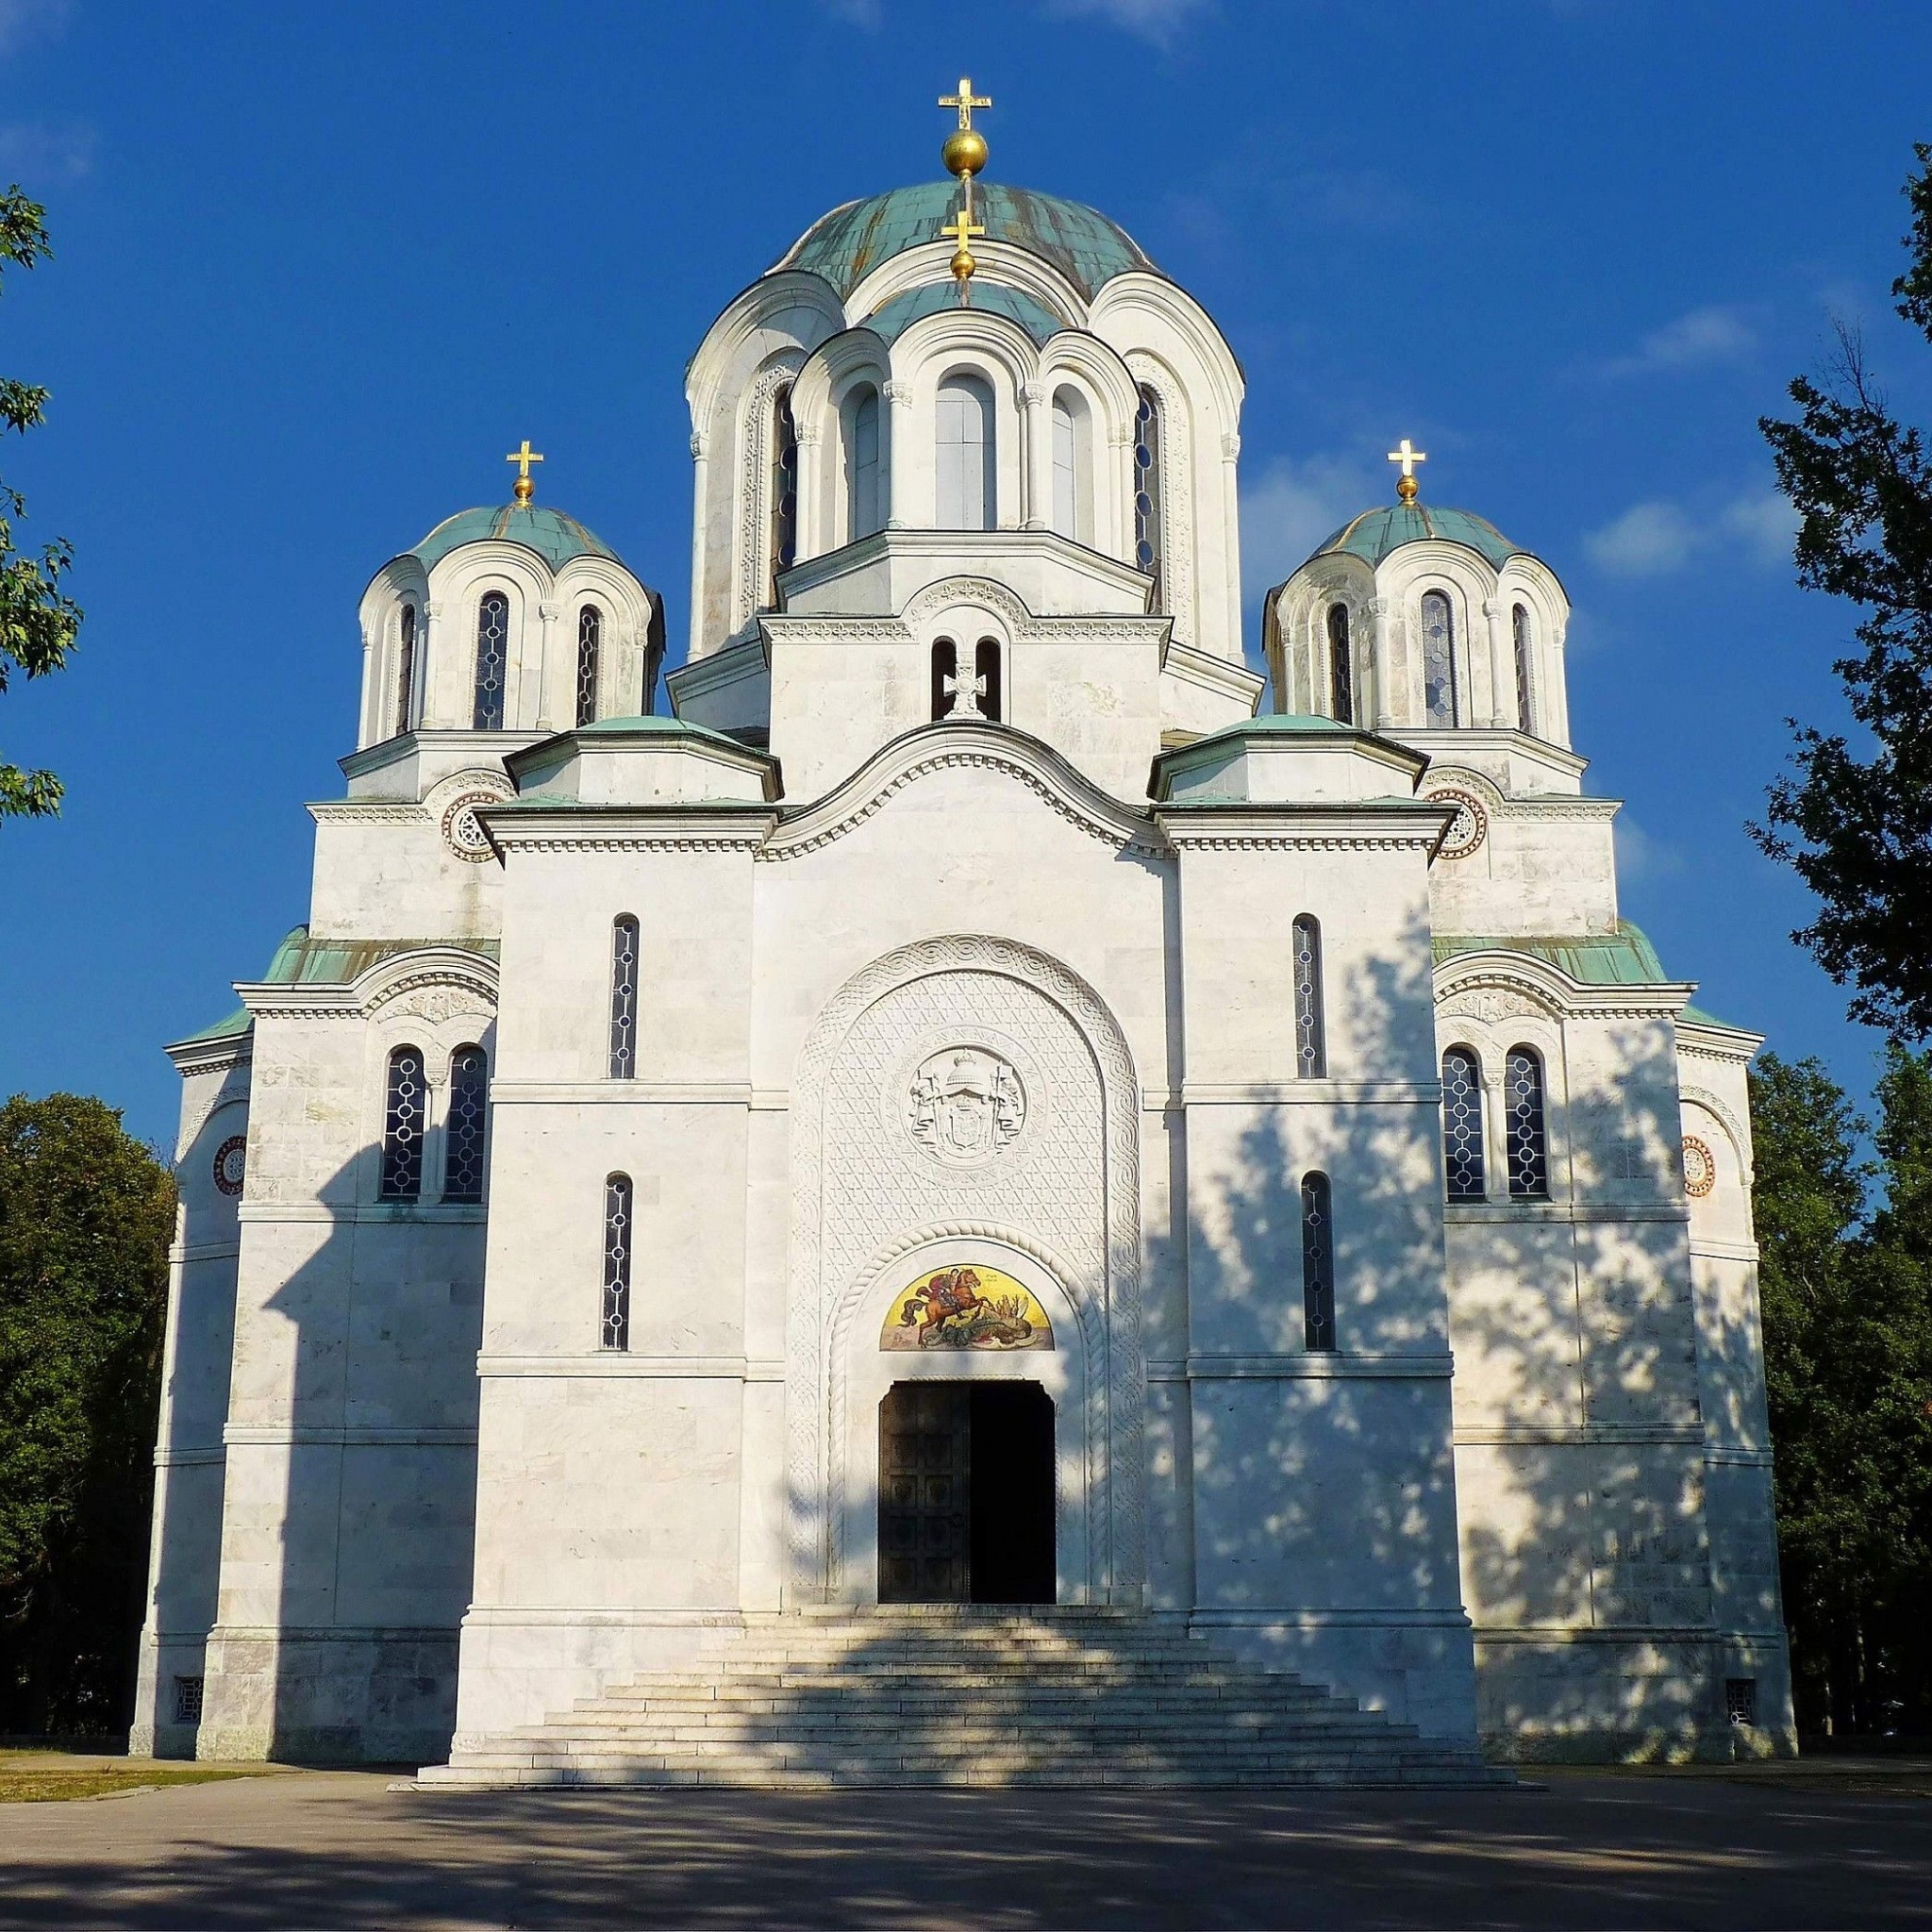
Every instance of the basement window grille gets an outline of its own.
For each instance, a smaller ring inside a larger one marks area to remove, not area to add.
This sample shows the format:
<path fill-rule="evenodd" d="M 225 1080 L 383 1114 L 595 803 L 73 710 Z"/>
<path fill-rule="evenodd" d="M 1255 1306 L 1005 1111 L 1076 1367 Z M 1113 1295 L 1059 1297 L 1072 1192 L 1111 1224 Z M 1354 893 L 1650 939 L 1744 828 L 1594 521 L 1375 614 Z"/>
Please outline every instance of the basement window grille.
<path fill-rule="evenodd" d="M 198 1725 L 202 1722 L 205 1678 L 201 1675 L 178 1675 L 174 1678 L 175 1700 L 175 1722 Z"/>
<path fill-rule="evenodd" d="M 1732 1725 L 1755 1725 L 1757 1722 L 1757 1681 L 1753 1678 L 1730 1678 L 1725 1680 L 1725 1701 L 1727 1720 Z"/>

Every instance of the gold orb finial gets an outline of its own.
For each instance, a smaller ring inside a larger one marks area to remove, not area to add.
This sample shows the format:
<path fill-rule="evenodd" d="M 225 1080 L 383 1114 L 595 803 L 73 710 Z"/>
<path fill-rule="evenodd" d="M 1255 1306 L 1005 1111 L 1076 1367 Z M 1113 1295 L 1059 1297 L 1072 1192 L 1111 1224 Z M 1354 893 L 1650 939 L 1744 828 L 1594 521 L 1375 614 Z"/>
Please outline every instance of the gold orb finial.
<path fill-rule="evenodd" d="M 534 496 L 535 483 L 530 475 L 530 466 L 545 459 L 541 454 L 533 453 L 528 438 L 524 438 L 519 451 L 507 454 L 505 461 L 519 464 L 519 473 L 513 486 L 514 500 L 521 507 L 527 507 Z"/>
<path fill-rule="evenodd" d="M 963 206 L 955 218 L 941 230 L 941 237 L 956 241 L 956 251 L 950 262 L 951 272 L 959 285 L 962 302 L 967 298 L 967 286 L 977 266 L 968 245 L 971 238 L 985 234 L 984 227 L 971 220 L 970 210 Z"/>
<path fill-rule="evenodd" d="M 1406 507 L 1414 504 L 1419 493 L 1419 484 L 1414 474 L 1414 465 L 1427 460 L 1426 453 L 1415 450 L 1409 438 L 1404 437 L 1397 449 L 1387 453 L 1387 460 L 1400 464 L 1401 470 L 1396 488 L 1399 500 Z"/>
<path fill-rule="evenodd" d="M 941 150 L 942 165 L 946 173 L 957 177 L 975 175 L 984 169 L 989 156 L 988 143 L 979 130 L 968 128 L 957 131 L 946 140 Z"/>

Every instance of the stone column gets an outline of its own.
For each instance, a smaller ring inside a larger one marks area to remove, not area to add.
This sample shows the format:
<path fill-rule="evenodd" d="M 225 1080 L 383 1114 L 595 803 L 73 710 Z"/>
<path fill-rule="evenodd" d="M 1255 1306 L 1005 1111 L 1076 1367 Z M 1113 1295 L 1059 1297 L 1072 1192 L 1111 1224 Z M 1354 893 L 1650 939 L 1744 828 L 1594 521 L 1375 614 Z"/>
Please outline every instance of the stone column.
<path fill-rule="evenodd" d="M 541 625 L 537 675 L 536 729 L 546 730 L 554 728 L 549 713 L 552 654 L 556 623 L 561 612 L 561 607 L 557 602 L 545 600 L 538 605 Z M 525 681 L 529 673 L 525 667 Z"/>
<path fill-rule="evenodd" d="M 380 679 L 380 661 L 374 650 L 375 635 L 365 626 L 361 632 L 361 688 L 360 728 L 358 750 L 376 741 L 380 734 L 377 727 L 383 697 L 378 687 Z"/>
<path fill-rule="evenodd" d="M 820 525 L 824 508 L 824 493 L 819 468 L 819 455 L 822 426 L 817 420 L 794 421 L 795 453 L 794 562 L 802 562 L 831 548 Z"/>
<path fill-rule="evenodd" d="M 895 378 L 884 383 L 882 394 L 888 408 L 881 427 L 887 430 L 886 447 L 880 454 L 887 466 L 888 508 L 886 528 L 898 529 L 911 526 L 909 493 L 911 463 L 904 459 L 909 429 L 912 398 L 909 384 Z"/>
<path fill-rule="evenodd" d="M 444 606 L 440 600 L 425 600 L 422 608 L 423 628 L 419 638 L 417 677 L 420 694 L 417 704 L 419 727 L 433 727 L 443 722 L 442 689 L 445 681 L 441 663 Z"/>
<path fill-rule="evenodd" d="M 694 660 L 701 653 L 707 560 L 707 522 L 708 511 L 708 439 L 702 430 L 693 430 L 688 444 L 693 463 L 693 522 L 691 574 L 691 608 L 688 656 Z"/>
<path fill-rule="evenodd" d="M 1393 704 L 1392 673 L 1391 661 L 1390 600 L 1376 596 L 1367 604 L 1372 625 L 1371 643 L 1374 718 L 1377 731 L 1387 731 L 1397 724 Z"/>
<path fill-rule="evenodd" d="M 1483 608 L 1488 624 L 1491 679 L 1491 701 L 1488 722 L 1497 727 L 1513 729 L 1517 722 L 1513 698 L 1513 660 L 1507 625 L 1507 607 L 1502 599 L 1491 598 L 1484 600 Z"/>
<path fill-rule="evenodd" d="M 1053 425 L 1048 393 L 1042 382 L 1027 382 L 1021 388 L 1023 439 L 1022 458 L 1023 467 L 1022 528 L 1043 531 L 1052 527 L 1053 490 Z"/>

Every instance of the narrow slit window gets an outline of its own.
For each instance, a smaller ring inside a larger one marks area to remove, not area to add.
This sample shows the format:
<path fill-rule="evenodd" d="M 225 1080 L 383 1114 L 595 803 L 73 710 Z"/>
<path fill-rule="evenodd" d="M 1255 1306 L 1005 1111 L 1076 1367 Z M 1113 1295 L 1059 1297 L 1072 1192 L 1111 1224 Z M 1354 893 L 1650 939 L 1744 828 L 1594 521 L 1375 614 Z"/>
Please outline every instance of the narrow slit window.
<path fill-rule="evenodd" d="M 1524 605 L 1516 604 L 1512 611 L 1512 626 L 1518 721 L 1519 728 L 1525 734 L 1534 735 L 1536 730 L 1532 665 L 1533 642 L 1530 615 Z"/>
<path fill-rule="evenodd" d="M 405 734 L 410 729 L 413 704 L 417 619 L 415 606 L 405 603 L 400 613 L 398 646 L 398 669 L 394 729 L 395 735 Z"/>
<path fill-rule="evenodd" d="M 1296 917 L 1291 927 L 1296 1069 L 1302 1078 L 1324 1078 L 1326 1072 L 1322 959 L 1319 924 L 1310 914 Z"/>
<path fill-rule="evenodd" d="M 393 1049 L 388 1062 L 379 1192 L 384 1200 L 411 1201 L 420 1198 L 426 1114 L 426 1086 L 425 1058 L 421 1050 L 409 1044 Z"/>
<path fill-rule="evenodd" d="M 1164 609 L 1163 553 L 1163 434 L 1159 401 L 1151 388 L 1141 388 L 1135 424 L 1132 518 L 1135 543 L 1134 559 L 1137 568 L 1154 579 L 1153 609 Z"/>
<path fill-rule="evenodd" d="M 575 724 L 580 727 L 593 723 L 597 719 L 602 632 L 602 613 L 596 605 L 587 603 L 579 608 L 575 695 Z"/>
<path fill-rule="evenodd" d="M 770 508 L 770 581 L 768 587 L 768 605 L 774 609 L 778 604 L 777 576 L 791 568 L 796 558 L 796 524 L 798 462 L 796 430 L 791 409 L 791 387 L 788 384 L 774 392 L 771 443 Z"/>
<path fill-rule="evenodd" d="M 605 1184 L 603 1236 L 603 1275 L 600 1344 L 606 1350 L 623 1352 L 628 1350 L 634 1206 L 634 1189 L 629 1175 L 612 1173 Z"/>
<path fill-rule="evenodd" d="M 1448 596 L 1434 591 L 1424 593 L 1421 605 L 1424 693 L 1426 723 L 1432 726 L 1454 726 L 1458 723 L 1456 683 L 1456 648 L 1453 615 Z"/>
<path fill-rule="evenodd" d="M 1330 691 L 1332 715 L 1338 722 L 1353 724 L 1355 717 L 1349 611 L 1345 605 L 1338 603 L 1328 607 L 1327 626 Z"/>
<path fill-rule="evenodd" d="M 957 644 L 951 639 L 939 639 L 933 644 L 931 658 L 931 716 L 936 721 L 947 718 L 953 708 L 958 664 Z"/>
<path fill-rule="evenodd" d="M 1336 1336 L 1332 1192 L 1328 1176 L 1316 1171 L 1304 1175 L 1301 1190 L 1303 1275 L 1306 1346 L 1309 1352 L 1333 1352 L 1337 1345 Z"/>
<path fill-rule="evenodd" d="M 1548 1199 L 1548 1182 L 1543 1066 L 1539 1055 L 1524 1045 L 1510 1049 L 1506 1064 L 1505 1116 L 1507 1161 L 1509 1195 L 1517 1199 Z"/>
<path fill-rule="evenodd" d="M 483 1049 L 474 1043 L 459 1047 L 452 1057 L 443 1199 L 453 1203 L 479 1203 L 483 1200 L 488 1091 L 487 1059 Z"/>
<path fill-rule="evenodd" d="M 493 591 L 485 593 L 478 604 L 473 728 L 479 730 L 501 730 L 505 725 L 509 601 L 506 593 Z"/>
<path fill-rule="evenodd" d="M 1003 688 L 1000 644 L 994 639 L 981 639 L 975 648 L 975 675 L 978 681 L 977 702 L 982 714 L 990 721 L 998 722 L 1003 718 Z"/>
<path fill-rule="evenodd" d="M 612 931 L 612 962 L 608 1072 L 610 1078 L 634 1079 L 637 1070 L 639 1017 L 640 927 L 636 918 L 625 914 L 614 921 Z"/>
<path fill-rule="evenodd" d="M 1486 1198 L 1483 1105 L 1480 1067 L 1475 1055 L 1465 1047 L 1452 1047 L 1443 1054 L 1441 1067 L 1443 1138 L 1447 1199 L 1453 1202 L 1481 1201 Z"/>

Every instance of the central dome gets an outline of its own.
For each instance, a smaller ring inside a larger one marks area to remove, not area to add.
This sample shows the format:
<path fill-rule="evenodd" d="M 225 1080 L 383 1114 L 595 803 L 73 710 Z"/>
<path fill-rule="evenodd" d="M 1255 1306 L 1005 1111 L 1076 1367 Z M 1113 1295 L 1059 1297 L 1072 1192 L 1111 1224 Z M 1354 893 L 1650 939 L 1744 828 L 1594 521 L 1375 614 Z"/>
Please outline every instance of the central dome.
<path fill-rule="evenodd" d="M 1090 300 L 1114 276 L 1135 271 L 1160 273 L 1151 259 L 1117 224 L 1090 207 L 1054 195 L 982 181 L 974 192 L 974 217 L 986 229 L 985 240 L 1020 248 L 1050 261 Z M 954 182 L 935 180 L 900 188 L 838 208 L 813 224 L 774 269 L 815 273 L 846 299 L 862 279 L 884 261 L 915 247 L 943 241 L 940 226 L 953 215 L 958 190 Z"/>

